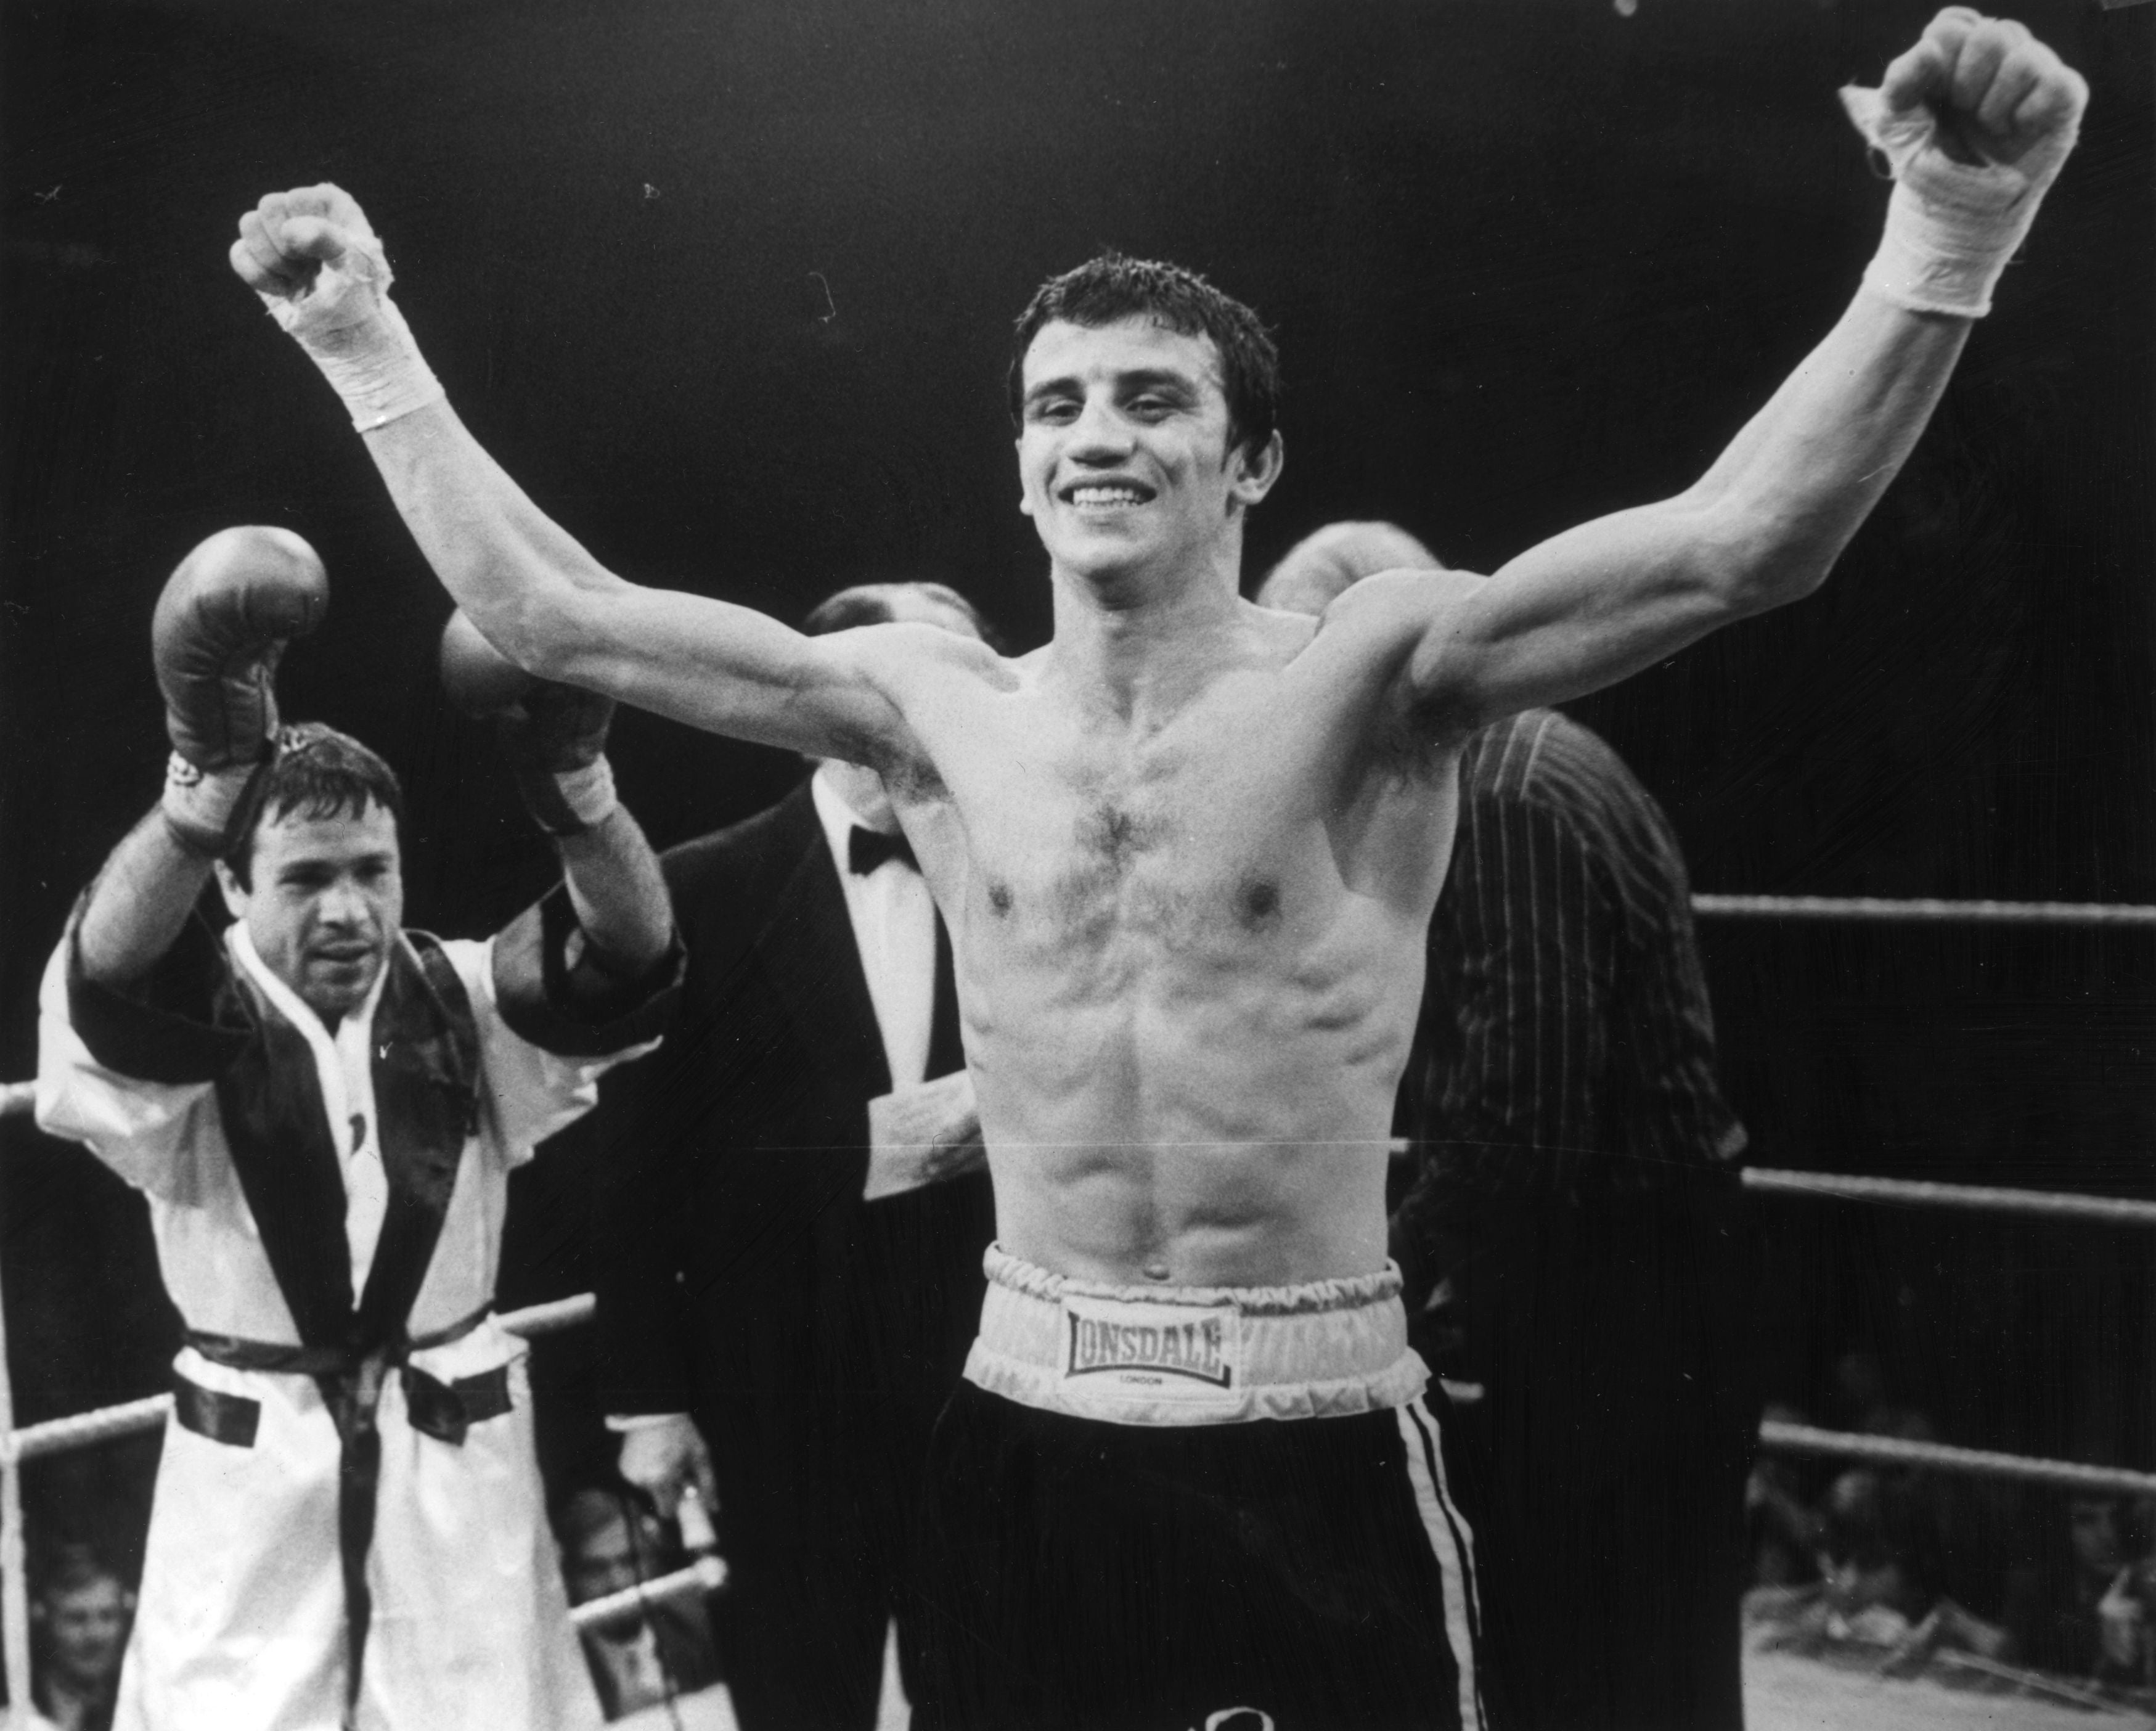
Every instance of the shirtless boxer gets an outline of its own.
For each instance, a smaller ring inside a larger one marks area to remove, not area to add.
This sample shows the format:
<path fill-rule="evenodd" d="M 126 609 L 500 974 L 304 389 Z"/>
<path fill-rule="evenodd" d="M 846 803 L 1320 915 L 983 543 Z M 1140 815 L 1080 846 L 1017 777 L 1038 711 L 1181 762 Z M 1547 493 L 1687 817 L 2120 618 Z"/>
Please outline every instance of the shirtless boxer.
<path fill-rule="evenodd" d="M 740 606 L 625 583 L 542 515 L 461 427 L 386 295 L 389 272 L 361 210 L 334 187 L 273 195 L 243 219 L 232 263 L 336 385 L 423 550 L 486 634 L 521 665 L 707 729 L 878 770 L 948 922 L 998 1219 L 980 1341 L 937 1438 L 933 1495 L 944 1560 L 921 1724 L 1218 1726 L 1236 1708 L 1277 1725 L 1477 1724 L 1465 1534 L 1450 1513 L 1385 1245 L 1386 1140 L 1422 984 L 1424 934 L 1451 845 L 1459 743 L 1477 725 L 1622 680 L 1724 624 L 1810 593 L 1906 456 L 2075 135 L 2086 87 L 2023 28 L 1943 12 L 1874 91 L 1845 99 L 1898 178 L 1881 249 L 1842 320 L 1697 483 L 1673 498 L 1575 528 L 1490 577 L 1397 572 L 1358 583 L 1317 622 L 1245 605 L 1236 593 L 1245 520 L 1280 475 L 1270 344 L 1250 312 L 1173 268 L 1101 259 L 1045 285 L 1019 325 L 1015 386 L 1022 493 L 1052 562 L 1054 640 L 1015 661 L 932 628 L 896 624 L 809 639 Z"/>

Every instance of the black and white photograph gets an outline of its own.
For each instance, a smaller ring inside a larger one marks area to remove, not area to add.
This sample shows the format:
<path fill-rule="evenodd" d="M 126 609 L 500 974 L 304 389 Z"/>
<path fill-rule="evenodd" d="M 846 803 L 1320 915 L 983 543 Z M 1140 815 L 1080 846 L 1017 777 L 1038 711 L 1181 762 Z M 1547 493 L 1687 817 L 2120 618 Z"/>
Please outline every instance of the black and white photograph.
<path fill-rule="evenodd" d="M 0 0 L 0 1726 L 48 1731 L 2156 1731 L 2156 0 Z"/>

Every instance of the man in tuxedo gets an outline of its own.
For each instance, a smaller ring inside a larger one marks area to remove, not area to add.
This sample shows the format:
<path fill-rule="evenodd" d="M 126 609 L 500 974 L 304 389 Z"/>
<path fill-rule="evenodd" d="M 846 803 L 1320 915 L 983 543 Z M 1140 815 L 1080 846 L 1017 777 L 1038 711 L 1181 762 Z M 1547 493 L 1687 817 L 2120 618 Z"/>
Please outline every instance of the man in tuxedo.
<path fill-rule="evenodd" d="M 933 1420 L 959 1377 L 979 1312 L 993 1211 L 960 1039 L 948 938 L 875 773 L 826 759 L 803 785 L 764 814 L 670 850 L 663 860 L 690 958 L 684 994 L 658 1067 L 602 1106 L 620 1143 L 598 1312 L 611 1425 L 622 1433 L 621 1471 L 670 1513 L 685 1487 L 714 1500 L 731 1579 L 721 1631 L 728 1685 L 746 1729 L 873 1726 L 889 1621 L 898 1618 L 902 1667 L 911 1671 L 915 1633 L 910 1582 L 921 1472 Z M 982 621 L 960 595 L 938 584 L 883 584 L 840 591 L 803 623 L 811 635 L 887 622 L 916 622 L 979 639 Z"/>

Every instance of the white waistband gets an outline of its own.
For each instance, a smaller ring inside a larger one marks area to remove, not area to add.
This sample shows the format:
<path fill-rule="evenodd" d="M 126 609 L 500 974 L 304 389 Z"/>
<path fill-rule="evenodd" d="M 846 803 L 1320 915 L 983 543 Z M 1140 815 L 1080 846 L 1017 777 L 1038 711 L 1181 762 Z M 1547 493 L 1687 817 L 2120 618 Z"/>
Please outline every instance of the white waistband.
<path fill-rule="evenodd" d="M 965 1367 L 966 1378 L 984 1389 L 1029 1406 L 1123 1425 L 1184 1425 L 1345 1415 L 1401 1406 L 1421 1394 L 1429 1374 L 1409 1344 L 1399 1272 L 1394 1265 L 1373 1276 L 1273 1287 L 1129 1287 L 1067 1279 L 1029 1264 L 991 1245 L 983 1261 L 988 1278 L 979 1333 Z"/>

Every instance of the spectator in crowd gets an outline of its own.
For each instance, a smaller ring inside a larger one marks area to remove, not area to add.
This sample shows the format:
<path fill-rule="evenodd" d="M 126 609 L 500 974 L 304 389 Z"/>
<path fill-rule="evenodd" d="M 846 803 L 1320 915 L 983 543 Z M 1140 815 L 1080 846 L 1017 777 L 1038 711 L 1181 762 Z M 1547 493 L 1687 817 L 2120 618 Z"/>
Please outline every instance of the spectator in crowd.
<path fill-rule="evenodd" d="M 582 1631 L 584 1651 L 606 1717 L 610 1721 L 706 1687 L 718 1679 L 718 1663 L 706 1608 L 700 1599 L 676 1599 L 651 1605 L 637 1618 Z M 571 1603 L 579 1605 L 674 1571 L 685 1561 L 664 1525 L 633 1497 L 611 1487 L 589 1487 L 575 1492 L 563 1503 L 555 1522 Z"/>
<path fill-rule="evenodd" d="M 1845 1471 L 1832 1482 L 1820 1510 L 1822 1590 L 1798 1605 L 1767 1645 L 1812 1646 L 1843 1642 L 1892 1650 L 1891 1665 L 1918 1667 L 1933 1651 L 1949 1647 L 1996 1661 L 2012 1656 L 2010 1631 L 1979 1616 L 1942 1589 L 1943 1548 L 1931 1488 L 1920 1473 L 1864 1466 Z"/>
<path fill-rule="evenodd" d="M 2156 1556 L 2151 1556 L 2147 1508 L 2109 1496 L 2074 1496 L 2054 1510 L 2035 1558 L 2009 1580 L 2007 1616 L 2019 1655 L 2030 1666 L 2114 1686 L 2146 1686 L 2156 1682 L 2156 1651 L 2152 1651 L 2151 1621 L 2156 1609 Z"/>
<path fill-rule="evenodd" d="M 1868 1347 L 1856 1346 L 1842 1353 L 1835 1365 L 1833 1404 L 1840 1425 L 1853 1431 L 1917 1441 L 1937 1441 L 1936 1425 L 1922 1407 L 1896 1397 L 1880 1357 Z"/>
<path fill-rule="evenodd" d="M 1801 1464 L 1794 1457 L 1763 1451 L 1755 1460 L 1746 1486 L 1745 1503 L 1752 1559 L 1752 1585 L 1756 1587 L 1795 1587 L 1818 1581 L 1825 1523 L 1807 1492 Z M 1804 1413 L 1794 1406 L 1769 1402 L 1762 1413 L 1764 1420 L 1797 1424 L 1809 1423 Z"/>
<path fill-rule="evenodd" d="M 1918 1509 L 1928 1551 L 1931 1590 L 1989 1619 L 2003 1615 L 2002 1583 L 2008 1562 L 2015 1493 L 2006 1484 L 1956 1473 L 1917 1467 L 1897 1472 L 1895 1497 Z M 1844 1353 L 1835 1363 L 1831 1403 L 1839 1428 L 1902 1441 L 1930 1445 L 1942 1441 L 1942 1430 L 1930 1410 L 1897 1384 L 1876 1353 L 1861 1343 Z"/>
<path fill-rule="evenodd" d="M 1820 1514 L 1828 1607 L 1833 1614 L 1861 1634 L 1867 1630 L 1898 1640 L 1918 1624 L 1938 1599 L 1938 1540 L 1928 1502 L 1906 1476 L 1861 1466 L 1842 1473 L 1830 1487 Z"/>
<path fill-rule="evenodd" d="M 31 1602 L 33 1653 L 33 1694 L 37 1709 L 57 1731 L 108 1731 L 113 1722 L 119 1675 L 133 1609 L 133 1595 L 117 1574 L 88 1545 L 69 1544 L 59 1548 L 33 1590 Z"/>

